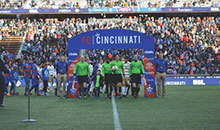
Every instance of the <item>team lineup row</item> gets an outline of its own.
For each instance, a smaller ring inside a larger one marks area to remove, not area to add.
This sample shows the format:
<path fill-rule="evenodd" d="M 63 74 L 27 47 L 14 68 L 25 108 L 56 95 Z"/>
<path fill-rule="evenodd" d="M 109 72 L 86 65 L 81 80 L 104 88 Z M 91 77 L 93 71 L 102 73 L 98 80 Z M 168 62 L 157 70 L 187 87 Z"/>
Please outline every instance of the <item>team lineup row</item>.
<path fill-rule="evenodd" d="M 126 59 L 122 61 L 120 60 L 120 56 L 116 54 L 114 60 L 110 61 L 111 59 L 107 57 L 104 62 L 101 66 L 101 68 L 97 67 L 93 67 L 89 62 L 89 60 L 82 56 L 79 62 L 75 65 L 73 75 L 74 73 L 73 79 L 78 81 L 79 87 L 79 98 L 84 97 L 86 100 L 86 96 L 90 96 L 92 92 L 96 98 L 100 96 L 100 89 L 101 91 L 104 85 L 106 87 L 104 89 L 107 94 L 107 98 L 111 98 L 113 90 L 117 97 L 120 99 L 128 94 L 131 85 L 131 92 L 133 97 L 137 99 L 140 88 L 141 78 L 144 77 L 144 68 L 141 60 L 138 60 L 138 55 L 134 55 L 132 61 L 130 62 Z M 45 64 L 42 65 L 42 69 L 39 71 L 38 67 L 35 60 L 32 64 L 28 59 L 26 64 L 23 65 L 23 78 L 26 84 L 25 91 L 25 95 L 29 94 L 35 87 L 35 94 L 39 96 L 39 88 L 40 78 L 43 82 L 43 94 L 47 96 L 48 85 L 48 81 L 50 89 L 52 87 L 54 75 L 52 71 L 53 69 L 56 70 L 57 75 L 56 77 L 57 81 L 57 85 L 56 92 L 57 97 L 66 97 L 66 79 L 68 67 L 68 63 L 64 60 L 64 56 L 61 56 L 55 67 L 50 63 L 49 65 Z M 160 58 L 156 60 L 155 65 L 157 73 L 158 87 L 158 96 L 161 97 L 160 88 L 160 80 L 162 80 L 162 84 L 163 88 L 164 88 L 165 77 L 167 66 L 167 61 L 163 59 L 163 53 L 161 52 L 159 56 Z M 10 71 L 10 74 L 4 74 L 6 87 L 6 94 L 16 93 L 16 84 L 19 79 L 19 73 L 16 66 L 13 66 L 13 70 Z M 11 80 L 11 89 L 8 93 L 7 87 L 9 83 L 9 80 Z M 32 86 L 29 90 L 29 86 L 31 80 Z M 165 96 L 165 88 L 162 95 Z M 63 89 L 61 92 L 61 87 Z"/>

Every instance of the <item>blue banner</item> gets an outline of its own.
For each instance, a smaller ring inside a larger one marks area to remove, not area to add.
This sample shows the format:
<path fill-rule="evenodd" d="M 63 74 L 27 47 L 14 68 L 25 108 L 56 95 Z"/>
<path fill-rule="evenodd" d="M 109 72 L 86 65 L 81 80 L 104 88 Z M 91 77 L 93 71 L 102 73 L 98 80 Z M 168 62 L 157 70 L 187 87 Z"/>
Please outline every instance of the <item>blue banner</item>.
<path fill-rule="evenodd" d="M 51 9 L 14 9 L 0 9 L 0 14 L 6 14 L 17 13 L 15 14 L 22 13 L 34 13 L 32 14 L 39 13 L 112 13 L 125 12 L 123 13 L 136 12 L 216 12 L 220 11 L 220 7 L 180 7 L 170 8 L 172 7 L 164 8 L 131 8 L 127 7 L 129 8 L 79 8 L 81 9 L 73 8 L 69 8 Z"/>
<path fill-rule="evenodd" d="M 205 12 L 216 11 L 220 11 L 220 8 L 216 7 L 218 8 L 212 7 L 181 7 L 173 8 L 169 7 L 171 8 L 161 8 L 161 11 L 164 12 Z"/>
<path fill-rule="evenodd" d="M 182 76 L 178 77 L 166 77 L 166 85 L 220 85 L 220 76 L 194 76 L 188 77 L 190 76 L 185 77 L 187 76 Z"/>
<path fill-rule="evenodd" d="M 104 30 L 99 30 L 82 33 L 70 39 L 69 39 L 67 47 L 68 49 L 68 83 L 69 81 L 68 91 L 69 97 L 77 97 L 77 87 L 74 83 L 78 83 L 73 80 L 73 71 L 76 64 L 79 60 L 79 50 L 82 49 L 143 49 L 144 53 L 143 61 L 142 61 L 145 71 L 145 76 L 146 80 L 144 94 L 145 92 L 145 97 L 155 97 L 156 95 L 155 82 L 154 59 L 154 42 L 153 37 L 149 36 L 146 36 L 145 34 L 138 32 L 129 30 L 119 29 L 106 29 Z M 75 94 L 70 94 L 70 92 L 72 93 L 73 92 Z"/>
<path fill-rule="evenodd" d="M 63 8 L 59 9 L 0 9 L 0 13 L 3 14 L 17 13 L 15 14 L 20 13 L 34 13 L 32 14 L 37 13 L 77 13 L 88 12 L 88 9 L 87 8 L 77 9 L 74 8 L 70 9 L 64 9 L 66 8 L 62 9 Z"/>

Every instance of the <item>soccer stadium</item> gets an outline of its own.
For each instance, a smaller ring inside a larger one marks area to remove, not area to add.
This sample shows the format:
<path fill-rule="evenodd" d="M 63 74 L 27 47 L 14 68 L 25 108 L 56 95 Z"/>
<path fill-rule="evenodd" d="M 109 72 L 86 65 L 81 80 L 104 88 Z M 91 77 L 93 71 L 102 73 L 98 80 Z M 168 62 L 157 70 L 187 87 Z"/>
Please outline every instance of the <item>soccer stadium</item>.
<path fill-rule="evenodd" d="M 0 130 L 121 130 L 220 130 L 220 125 L 220 7 L 220 0 L 214 0 L 55 0 L 0 0 Z"/>

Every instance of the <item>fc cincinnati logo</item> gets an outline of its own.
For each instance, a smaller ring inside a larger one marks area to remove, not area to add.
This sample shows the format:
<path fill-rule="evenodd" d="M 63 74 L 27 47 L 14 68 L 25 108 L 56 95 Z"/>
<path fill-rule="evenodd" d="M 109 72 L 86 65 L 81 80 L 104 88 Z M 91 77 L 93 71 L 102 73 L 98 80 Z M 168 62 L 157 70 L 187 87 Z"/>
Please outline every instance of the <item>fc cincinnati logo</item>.
<path fill-rule="evenodd" d="M 75 95 L 76 93 L 76 89 L 74 88 L 72 89 L 70 89 L 72 95 Z"/>
<path fill-rule="evenodd" d="M 153 69 L 154 68 L 152 63 L 147 63 L 145 68 L 148 69 Z"/>
<path fill-rule="evenodd" d="M 152 94 L 153 88 L 151 87 L 149 87 L 146 89 L 148 94 Z"/>
<path fill-rule="evenodd" d="M 141 36 L 135 35 L 125 35 L 121 36 L 107 35 L 108 36 L 104 35 L 101 35 L 101 33 L 96 33 L 95 35 L 89 36 L 82 36 L 82 44 L 109 44 L 141 44 Z"/>

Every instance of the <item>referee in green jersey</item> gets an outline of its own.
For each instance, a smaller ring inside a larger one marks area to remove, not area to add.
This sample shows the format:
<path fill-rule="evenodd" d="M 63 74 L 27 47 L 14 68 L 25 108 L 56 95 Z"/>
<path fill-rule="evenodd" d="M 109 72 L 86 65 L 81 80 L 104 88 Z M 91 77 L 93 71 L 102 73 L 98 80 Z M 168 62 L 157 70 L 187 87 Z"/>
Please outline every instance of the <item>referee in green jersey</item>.
<path fill-rule="evenodd" d="M 79 96 L 80 94 L 79 98 L 81 98 L 81 95 L 85 100 L 86 98 L 86 94 L 87 92 L 86 85 L 88 77 L 88 75 L 91 76 L 91 72 L 89 66 L 87 62 L 85 62 L 85 57 L 83 56 L 82 55 L 81 59 L 76 65 L 74 69 L 74 77 L 72 78 L 75 78 L 76 74 L 76 70 L 77 72 L 77 80 L 80 86 L 79 89 Z"/>
<path fill-rule="evenodd" d="M 141 78 L 144 73 L 144 68 L 142 62 L 139 60 L 137 60 L 137 55 L 134 55 L 134 58 L 129 67 L 129 74 L 131 79 L 132 87 L 132 94 L 134 98 L 138 98 L 138 97 L 139 89 L 140 91 L 139 85 L 141 82 Z"/>
<path fill-rule="evenodd" d="M 115 59 L 115 60 L 110 63 L 110 65 L 112 69 L 113 73 L 112 75 L 113 83 L 115 87 L 115 89 L 116 97 L 117 95 L 120 100 L 121 98 L 121 90 L 123 78 L 122 77 L 122 73 L 124 77 L 125 76 L 124 71 L 124 63 L 123 65 L 122 61 L 118 60 L 120 59 L 118 54 L 117 56 L 116 54 Z M 114 65 L 115 66 L 117 66 L 117 69 L 115 70 L 113 70 Z M 119 90 L 119 95 L 117 92 L 117 87 Z"/>
<path fill-rule="evenodd" d="M 102 74 L 103 78 L 104 76 L 104 80 L 106 87 L 107 96 L 110 100 L 111 99 L 112 89 L 112 72 L 110 64 L 110 60 L 107 56 L 106 60 L 102 65 L 102 72 L 101 70 Z M 110 92 L 109 94 L 109 90 L 110 88 Z"/>

